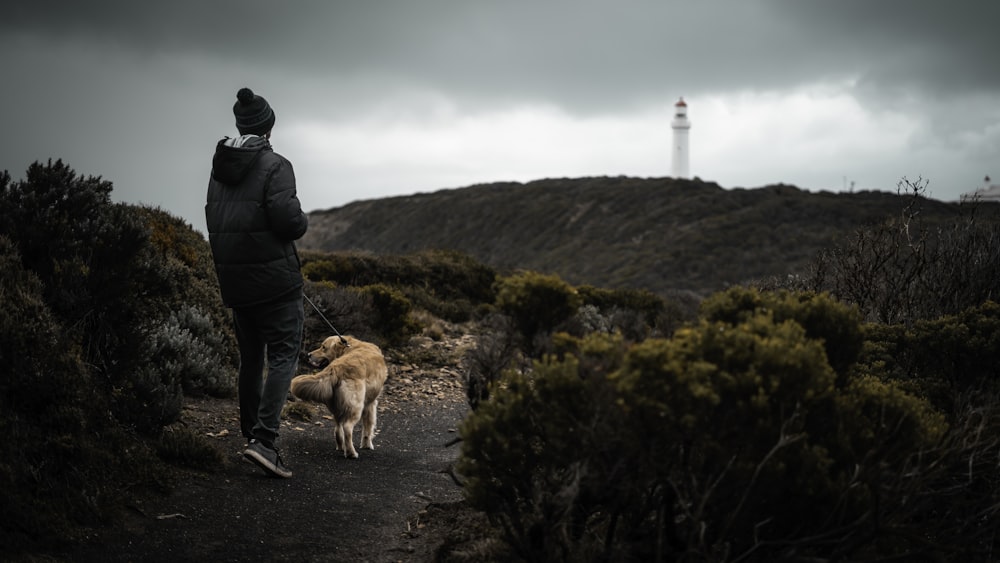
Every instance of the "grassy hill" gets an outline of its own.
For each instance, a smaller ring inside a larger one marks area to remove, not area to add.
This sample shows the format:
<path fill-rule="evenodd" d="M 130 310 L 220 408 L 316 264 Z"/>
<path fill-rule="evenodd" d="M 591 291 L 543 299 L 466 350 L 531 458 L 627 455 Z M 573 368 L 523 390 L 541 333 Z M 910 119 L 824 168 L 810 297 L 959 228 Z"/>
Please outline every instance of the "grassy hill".
<path fill-rule="evenodd" d="M 557 274 L 570 283 L 612 288 L 641 288 L 656 292 L 693 291 L 703 295 L 743 281 L 802 272 L 817 253 L 862 226 L 880 222 L 903 211 L 906 196 L 888 192 L 812 193 L 787 185 L 773 185 L 755 189 L 724 189 L 715 183 L 667 178 L 593 177 L 574 179 L 547 179 L 526 183 L 496 183 L 408 196 L 356 202 L 342 207 L 312 213 L 310 229 L 300 245 L 304 248 L 327 251 L 357 250 L 383 254 L 405 254 L 427 249 L 458 250 L 500 270 L 521 268 Z M 925 220 L 954 218 L 958 213 L 958 204 L 924 200 L 922 214 Z"/>

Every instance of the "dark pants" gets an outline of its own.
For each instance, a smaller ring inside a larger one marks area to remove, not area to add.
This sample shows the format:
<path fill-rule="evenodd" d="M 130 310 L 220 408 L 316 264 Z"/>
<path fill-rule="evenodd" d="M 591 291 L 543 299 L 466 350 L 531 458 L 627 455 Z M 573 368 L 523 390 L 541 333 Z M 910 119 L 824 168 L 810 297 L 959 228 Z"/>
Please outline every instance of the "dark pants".
<path fill-rule="evenodd" d="M 293 300 L 270 303 L 233 310 L 235 329 L 240 351 L 240 363 L 238 387 L 241 427 L 242 434 L 248 439 L 254 438 L 272 448 L 278 436 L 281 412 L 286 400 L 291 380 L 295 375 L 301 345 L 304 314 L 302 298 Z"/>

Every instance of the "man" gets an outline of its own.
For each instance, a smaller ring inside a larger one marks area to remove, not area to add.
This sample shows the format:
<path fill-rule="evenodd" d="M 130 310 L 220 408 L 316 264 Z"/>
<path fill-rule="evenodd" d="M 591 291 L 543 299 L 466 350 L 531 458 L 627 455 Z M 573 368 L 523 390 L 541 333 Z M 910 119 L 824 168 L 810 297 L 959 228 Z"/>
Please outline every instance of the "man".
<path fill-rule="evenodd" d="M 266 100 L 248 88 L 241 88 L 233 108 L 239 137 L 222 139 L 217 143 L 207 195 L 206 214 L 208 232 L 223 302 L 232 310 L 240 354 L 238 390 L 242 434 L 249 440 L 243 455 L 270 475 L 288 478 L 293 474 L 284 465 L 275 443 L 278 437 L 281 411 L 296 369 L 301 345 L 303 320 L 303 279 L 294 242 L 306 233 L 308 222 L 297 197 L 294 174 L 290 162 L 273 151 L 269 141 L 275 120 L 274 112 Z"/>

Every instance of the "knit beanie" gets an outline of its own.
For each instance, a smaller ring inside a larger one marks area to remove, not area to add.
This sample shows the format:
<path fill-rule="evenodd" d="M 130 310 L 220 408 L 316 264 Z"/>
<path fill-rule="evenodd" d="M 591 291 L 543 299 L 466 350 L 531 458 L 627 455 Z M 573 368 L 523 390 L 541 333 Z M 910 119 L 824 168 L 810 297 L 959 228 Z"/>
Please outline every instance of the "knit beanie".
<path fill-rule="evenodd" d="M 244 87 L 237 92 L 237 101 L 233 107 L 237 129 L 241 135 L 248 134 L 263 135 L 271 130 L 275 121 L 275 116 L 273 110 L 264 98 L 255 94 L 251 89 Z"/>

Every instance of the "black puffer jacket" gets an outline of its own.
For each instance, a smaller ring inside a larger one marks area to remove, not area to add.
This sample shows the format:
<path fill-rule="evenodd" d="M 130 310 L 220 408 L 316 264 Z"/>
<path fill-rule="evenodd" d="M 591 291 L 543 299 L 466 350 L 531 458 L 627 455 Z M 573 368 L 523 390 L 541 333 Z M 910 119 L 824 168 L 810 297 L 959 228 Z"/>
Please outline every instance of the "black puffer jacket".
<path fill-rule="evenodd" d="M 297 197 L 294 173 L 289 161 L 273 151 L 268 141 L 260 137 L 250 137 L 243 146 L 228 146 L 224 138 L 217 144 L 207 196 L 206 215 L 210 243 L 225 305 L 236 308 L 287 299 L 300 298 L 303 281 L 294 241 L 302 237 L 309 223 Z"/>

